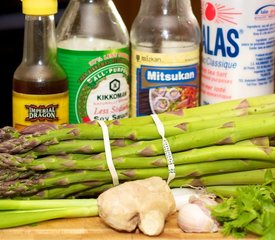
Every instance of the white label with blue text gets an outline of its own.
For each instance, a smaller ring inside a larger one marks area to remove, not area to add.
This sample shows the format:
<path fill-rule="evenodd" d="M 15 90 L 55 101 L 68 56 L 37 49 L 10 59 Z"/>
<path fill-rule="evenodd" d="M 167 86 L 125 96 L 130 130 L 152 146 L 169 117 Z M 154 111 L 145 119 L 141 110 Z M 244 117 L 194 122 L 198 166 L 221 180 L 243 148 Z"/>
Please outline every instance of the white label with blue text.
<path fill-rule="evenodd" d="M 229 1 L 223 0 L 202 0 L 202 64 L 201 87 L 201 104 L 209 104 L 234 99 L 269 94 L 274 92 L 274 64 L 275 32 L 275 0 L 268 0 L 264 1 L 254 0 L 247 1 L 243 0 L 233 0 Z"/>

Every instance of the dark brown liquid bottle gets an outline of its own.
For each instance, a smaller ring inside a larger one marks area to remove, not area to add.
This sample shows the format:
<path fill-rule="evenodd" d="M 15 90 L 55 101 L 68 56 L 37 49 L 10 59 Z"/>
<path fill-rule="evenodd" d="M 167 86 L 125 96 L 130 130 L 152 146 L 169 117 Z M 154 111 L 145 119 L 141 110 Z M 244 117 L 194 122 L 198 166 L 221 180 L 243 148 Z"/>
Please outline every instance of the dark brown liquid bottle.
<path fill-rule="evenodd" d="M 56 44 L 54 15 L 57 10 L 57 0 L 51 0 L 47 1 L 41 0 L 23 0 L 23 12 L 25 15 L 25 22 L 24 43 L 23 58 L 21 63 L 16 70 L 14 74 L 13 85 L 13 126 L 19 129 L 32 124 L 42 122 L 49 122 L 61 124 L 68 122 L 68 87 L 66 74 L 58 63 L 56 55 Z"/>

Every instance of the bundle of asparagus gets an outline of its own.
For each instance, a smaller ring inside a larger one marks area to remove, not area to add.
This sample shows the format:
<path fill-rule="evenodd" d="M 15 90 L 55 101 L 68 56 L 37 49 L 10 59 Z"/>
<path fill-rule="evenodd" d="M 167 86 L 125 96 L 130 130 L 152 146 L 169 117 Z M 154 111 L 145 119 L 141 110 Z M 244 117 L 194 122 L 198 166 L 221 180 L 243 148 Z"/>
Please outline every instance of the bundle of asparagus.
<path fill-rule="evenodd" d="M 275 94 L 264 96 L 235 100 L 167 113 L 163 113 L 158 115 L 165 128 L 165 134 L 170 145 L 176 172 L 176 178 L 170 182 L 170 187 L 191 186 L 209 187 L 209 191 L 217 191 L 221 194 L 224 185 L 224 194 L 237 185 L 256 184 L 264 182 L 265 170 L 270 169 L 275 176 L 275 147 L 273 147 L 273 138 L 275 134 Z M 0 130 L 0 198 L 25 199 L 41 199 L 94 197 L 112 186 L 112 179 L 106 160 L 102 130 L 97 121 L 87 123 L 62 125 L 46 124 L 35 124 L 19 132 L 11 127 L 5 127 Z M 155 124 L 150 116 L 107 121 L 113 160 L 120 182 L 142 179 L 154 176 L 159 176 L 164 179 L 168 178 L 167 160 L 163 148 L 162 139 Z"/>

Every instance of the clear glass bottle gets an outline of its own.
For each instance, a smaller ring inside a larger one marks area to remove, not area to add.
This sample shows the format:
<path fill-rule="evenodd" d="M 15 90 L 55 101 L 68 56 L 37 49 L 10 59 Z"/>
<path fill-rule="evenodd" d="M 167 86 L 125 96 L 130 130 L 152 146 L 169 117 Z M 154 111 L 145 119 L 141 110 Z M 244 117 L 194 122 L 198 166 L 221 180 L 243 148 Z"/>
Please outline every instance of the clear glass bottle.
<path fill-rule="evenodd" d="M 70 0 L 68 5 L 57 26 L 58 56 L 58 60 L 65 70 L 68 76 L 69 82 L 69 119 L 70 123 L 86 122 L 92 120 L 103 120 L 116 119 L 128 117 L 130 100 L 129 73 L 129 35 L 126 27 L 112 0 Z"/>
<path fill-rule="evenodd" d="M 193 107 L 198 105 L 199 79 L 199 60 L 200 28 L 196 18 L 193 13 L 190 0 L 141 0 L 140 10 L 131 27 L 130 38 L 132 48 L 131 87 L 131 116 L 139 116 L 169 111 L 173 111 L 184 108 Z"/>
<path fill-rule="evenodd" d="M 24 44 L 22 61 L 15 71 L 13 78 L 13 126 L 19 129 L 40 122 L 49 122 L 62 124 L 68 122 L 68 87 L 66 74 L 57 61 L 56 52 L 56 46 L 55 23 L 54 15 L 57 11 L 57 0 L 23 0 L 22 5 L 25 16 Z"/>

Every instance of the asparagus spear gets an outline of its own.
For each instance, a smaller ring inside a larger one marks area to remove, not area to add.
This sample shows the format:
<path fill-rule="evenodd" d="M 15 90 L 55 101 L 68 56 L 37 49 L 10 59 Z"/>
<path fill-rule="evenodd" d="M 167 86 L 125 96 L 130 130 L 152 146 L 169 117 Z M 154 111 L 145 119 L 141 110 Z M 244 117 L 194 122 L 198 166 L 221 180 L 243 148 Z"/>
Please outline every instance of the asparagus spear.
<path fill-rule="evenodd" d="M 0 142 L 5 141 L 9 139 L 16 138 L 18 138 L 20 134 L 16 129 L 10 126 L 6 126 L 0 129 Z"/>
<path fill-rule="evenodd" d="M 37 173 L 36 171 L 30 170 L 21 171 L 17 171 L 17 169 L 12 169 L 7 168 L 3 169 L 0 169 L 0 181 L 14 181 L 18 179 L 22 179 L 35 176 Z"/>
<path fill-rule="evenodd" d="M 274 113 L 275 103 L 272 103 L 262 106 L 249 107 L 231 110 L 226 110 L 222 112 L 215 113 L 211 113 L 204 115 L 202 115 L 191 117 L 182 116 L 168 119 L 162 122 L 166 130 L 168 126 L 176 127 L 184 124 L 185 125 L 193 123 L 193 124 L 197 123 L 198 128 L 196 129 L 201 129 L 209 124 L 211 126 L 216 126 L 217 122 L 222 120 L 226 121 L 226 119 L 240 118 L 246 116 L 250 116 L 261 115 L 269 113 L 270 114 Z M 144 123 L 137 121 L 133 121 L 133 123 L 128 123 L 127 125 L 119 122 L 112 123 L 116 126 L 123 127 L 131 126 L 131 128 L 139 129 L 140 127 L 141 129 L 145 126 L 155 127 L 155 124 L 151 119 L 148 123 Z M 137 139 L 144 140 L 138 135 Z M 112 128 L 112 124 L 110 124 L 108 129 Z M 130 121 L 129 118 L 125 120 Z M 161 117 L 161 114 L 157 116 Z M 126 119 L 121 119 L 124 120 Z M 192 128 L 194 127 L 189 127 Z"/>
<path fill-rule="evenodd" d="M 275 103 L 275 94 L 271 94 L 269 95 L 259 96 L 255 97 L 245 98 L 227 101 L 222 102 L 208 105 L 205 105 L 194 108 L 181 109 L 175 112 L 171 112 L 159 114 L 159 117 L 163 123 L 164 122 L 177 118 L 188 118 L 207 115 L 214 114 L 221 112 L 225 112 L 236 109 L 240 109 L 247 108 L 255 106 L 262 106 Z M 112 123 L 118 125 L 132 125 L 132 126 L 149 124 L 153 122 L 150 116 L 144 116 L 140 117 L 138 121 L 131 121 L 131 118 L 127 118 L 118 120 L 113 120 L 109 123 Z"/>
<path fill-rule="evenodd" d="M 73 197 L 77 198 L 81 198 L 86 197 L 84 198 L 89 198 L 93 197 L 93 198 L 98 196 L 105 191 L 113 187 L 113 184 L 111 183 L 106 183 L 102 185 L 97 187 L 91 188 L 87 190 L 82 191 L 72 195 Z"/>
<path fill-rule="evenodd" d="M 0 196 L 4 197 L 8 197 L 16 196 L 16 194 L 20 194 L 23 196 L 34 194 L 43 189 L 52 187 L 65 186 L 73 183 L 77 183 L 89 181 L 98 181 L 109 182 L 112 180 L 109 171 L 91 171 L 85 170 L 83 171 L 79 171 L 63 172 L 63 174 L 57 174 L 52 176 L 44 175 L 46 176 L 41 175 L 38 179 L 28 179 L 18 180 L 15 182 L 0 182 Z M 207 174 L 213 174 L 219 172 L 225 172 L 240 171 L 264 168 L 271 168 L 275 167 L 275 164 L 271 162 L 251 160 L 239 160 L 235 159 L 232 165 L 232 160 L 225 160 L 213 162 L 210 165 L 208 162 L 191 164 L 180 165 L 176 167 L 177 178 L 192 176 L 201 176 Z M 168 179 L 168 169 L 164 166 L 159 168 L 143 169 L 127 169 L 117 170 L 118 175 L 120 180 L 132 180 L 148 178 L 154 176 L 158 176 L 164 179 Z"/>
<path fill-rule="evenodd" d="M 26 156 L 34 156 L 34 157 L 46 155 L 58 154 L 77 153 L 84 153 L 88 154 L 99 153 L 104 152 L 104 144 L 102 140 L 69 140 L 67 141 L 61 141 L 60 143 L 52 145 L 45 145 L 43 144 L 26 153 Z"/>
<path fill-rule="evenodd" d="M 187 186 L 197 186 L 204 187 L 202 186 L 232 185 L 263 184 L 265 181 L 265 175 L 267 170 L 270 170 L 272 173 L 274 179 L 275 177 L 275 168 L 270 168 L 268 169 L 255 169 L 244 171 L 240 171 L 228 173 L 212 174 L 207 176 L 195 177 L 183 178 L 179 179 L 175 179 L 170 183 L 170 187 Z"/>
<path fill-rule="evenodd" d="M 61 187 L 56 187 L 44 189 L 43 190 L 24 198 L 34 200 L 45 199 L 62 199 L 70 197 L 71 195 L 75 195 L 79 193 L 80 192 L 84 192 L 89 189 L 93 189 L 98 187 L 104 184 L 104 182 L 98 181 L 92 181 L 88 182 L 78 183 L 68 185 Z"/>
<path fill-rule="evenodd" d="M 35 171 L 54 170 L 60 171 L 61 170 L 92 170 L 103 171 L 108 170 L 108 168 L 105 157 L 99 160 L 97 155 L 88 155 L 70 154 L 62 156 L 56 155 L 52 155 L 38 158 L 38 159 L 28 157 L 26 158 L 10 154 L 0 153 L 0 166 L 8 168 L 14 168 L 17 172 L 31 170 Z M 253 145 L 255 143 L 247 142 L 249 143 L 210 146 L 201 148 L 195 148 L 190 150 L 179 152 L 173 154 L 174 164 L 176 165 L 180 165 L 188 163 L 195 163 L 228 159 L 247 159 L 262 160 L 275 162 L 275 147 L 269 147 Z M 163 154 L 158 156 L 147 157 L 131 156 L 124 156 L 112 159 L 116 169 L 154 168 L 167 166 L 167 159 Z"/>
<path fill-rule="evenodd" d="M 175 136 L 167 137 L 172 152 L 178 152 L 186 150 L 200 147 L 204 147 L 219 144 L 217 145 L 230 144 L 235 143 L 242 140 L 249 139 L 256 137 L 267 136 L 271 136 L 275 134 L 275 122 L 273 117 L 263 119 L 247 122 L 248 123 L 229 122 L 219 127 L 200 130 L 188 133 L 180 134 Z M 132 145 L 113 150 L 112 155 L 114 158 L 123 156 L 136 154 L 142 156 L 152 156 L 159 155 L 164 153 L 161 139 L 156 140 L 148 141 L 140 141 Z M 99 154 L 103 157 L 103 153 Z M 261 127 L 254 127 L 259 126 Z"/>

